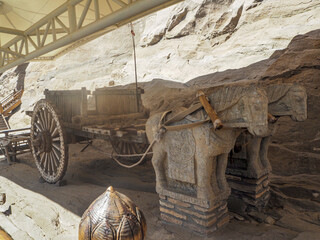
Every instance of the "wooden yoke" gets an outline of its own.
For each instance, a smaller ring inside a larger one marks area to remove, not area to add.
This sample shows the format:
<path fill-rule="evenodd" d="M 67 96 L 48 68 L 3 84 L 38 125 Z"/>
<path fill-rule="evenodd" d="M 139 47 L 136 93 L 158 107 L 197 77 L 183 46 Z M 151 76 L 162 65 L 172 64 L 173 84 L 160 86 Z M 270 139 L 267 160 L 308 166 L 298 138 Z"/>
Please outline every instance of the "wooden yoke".
<path fill-rule="evenodd" d="M 210 104 L 207 98 L 202 90 L 199 90 L 197 93 L 197 98 L 198 96 L 201 103 L 211 120 L 213 124 L 214 130 L 218 130 L 224 127 L 223 126 L 223 125 L 212 106 Z"/>
<path fill-rule="evenodd" d="M 272 114 L 268 113 L 268 122 L 271 123 L 275 123 L 278 119 L 274 116 Z"/>

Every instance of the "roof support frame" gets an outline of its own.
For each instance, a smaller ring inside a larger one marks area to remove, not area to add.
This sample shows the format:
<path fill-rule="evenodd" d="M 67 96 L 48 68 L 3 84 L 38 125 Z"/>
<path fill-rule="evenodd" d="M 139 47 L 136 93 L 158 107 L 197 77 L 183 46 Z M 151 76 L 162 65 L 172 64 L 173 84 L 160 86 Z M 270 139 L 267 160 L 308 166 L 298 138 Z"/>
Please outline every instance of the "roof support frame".
<path fill-rule="evenodd" d="M 25 35 L 24 34 L 24 32 L 16 29 L 8 28 L 4 27 L 0 27 L 0 32 L 3 33 L 16 35 L 21 36 Z"/>
<path fill-rule="evenodd" d="M 0 73 L 10 68 L 32 59 L 36 58 L 51 51 L 67 45 L 107 28 L 112 29 L 112 26 L 117 26 L 125 24 L 148 14 L 181 1 L 183 0 L 138 0 L 132 1 L 128 0 L 126 4 L 116 11 L 108 14 L 101 11 L 102 8 L 99 8 L 99 1 L 93 0 L 95 15 L 95 19 L 83 27 L 86 16 L 92 0 L 87 0 L 86 4 L 78 21 L 76 15 L 75 6 L 85 0 L 68 0 L 68 2 L 60 6 L 26 30 L 23 36 L 19 35 L 7 43 L 0 49 L 0 53 L 3 53 L 2 58 L 2 62 L 0 62 Z M 66 19 L 58 18 L 63 14 L 69 15 Z M 61 28 L 56 28 L 55 22 L 59 24 Z M 9 53 L 2 50 L 4 49 L 10 49 Z M 125 3 L 121 0 L 111 0 L 114 1 Z M 46 30 L 40 30 L 44 25 Z M 18 47 L 19 41 L 21 45 Z M 109 0 L 105 0 L 109 3 Z"/>

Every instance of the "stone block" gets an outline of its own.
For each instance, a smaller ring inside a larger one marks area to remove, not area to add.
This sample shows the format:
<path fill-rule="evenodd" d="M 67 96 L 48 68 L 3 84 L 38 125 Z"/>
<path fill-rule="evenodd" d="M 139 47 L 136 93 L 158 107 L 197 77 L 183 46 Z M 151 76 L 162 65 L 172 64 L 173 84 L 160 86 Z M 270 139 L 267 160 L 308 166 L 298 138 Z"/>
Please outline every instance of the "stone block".
<path fill-rule="evenodd" d="M 190 203 L 183 202 L 169 197 L 168 200 L 169 202 L 175 205 L 178 205 L 179 206 L 188 208 L 192 206 L 191 205 Z"/>
<path fill-rule="evenodd" d="M 169 203 L 165 201 L 161 201 L 160 199 L 159 203 L 160 201 L 160 206 L 166 207 L 172 209 L 174 208 L 174 205 Z"/>
<path fill-rule="evenodd" d="M 219 228 L 225 225 L 229 221 L 227 204 L 226 200 L 215 202 L 211 208 L 199 207 L 198 205 L 192 204 L 188 202 L 187 203 L 180 200 L 172 199 L 174 198 L 168 196 L 166 200 L 160 198 L 160 207 L 161 219 L 165 222 L 173 224 L 180 225 L 193 231 L 200 235 L 205 236 L 209 235 Z"/>
<path fill-rule="evenodd" d="M 238 176 L 234 178 L 228 178 L 228 182 L 232 190 L 232 193 L 228 201 L 230 210 L 242 215 L 244 215 L 246 211 L 250 209 L 254 209 L 258 211 L 262 210 L 267 204 L 269 200 L 270 196 L 269 179 L 269 175 L 265 175 L 260 178 L 256 179 L 252 178 L 241 177 L 240 182 Z M 239 212 L 239 205 L 240 207 L 241 210 Z"/>
<path fill-rule="evenodd" d="M 217 223 L 217 227 L 220 228 L 229 223 L 229 215 L 227 214 L 220 219 L 219 220 Z"/>
<path fill-rule="evenodd" d="M 160 212 L 165 213 L 169 215 L 171 215 L 175 217 L 175 218 L 184 219 L 182 220 L 187 220 L 187 216 L 179 213 L 173 210 L 170 210 L 166 208 L 160 206 Z"/>
<path fill-rule="evenodd" d="M 163 213 L 161 213 L 160 216 L 163 221 L 174 224 L 178 225 L 182 225 L 183 222 L 180 220 L 170 216 Z"/>

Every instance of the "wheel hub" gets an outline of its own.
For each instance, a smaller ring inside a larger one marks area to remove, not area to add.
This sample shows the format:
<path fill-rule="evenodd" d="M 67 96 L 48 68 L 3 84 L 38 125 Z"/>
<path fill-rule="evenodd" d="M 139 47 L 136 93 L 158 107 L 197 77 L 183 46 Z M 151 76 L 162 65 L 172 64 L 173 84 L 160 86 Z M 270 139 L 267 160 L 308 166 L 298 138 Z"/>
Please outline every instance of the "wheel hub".
<path fill-rule="evenodd" d="M 52 139 L 51 135 L 49 131 L 42 131 L 44 132 L 40 132 L 36 139 L 36 141 L 35 145 L 37 145 L 38 146 L 40 151 L 43 152 L 47 152 L 47 153 L 51 152 L 52 148 Z"/>

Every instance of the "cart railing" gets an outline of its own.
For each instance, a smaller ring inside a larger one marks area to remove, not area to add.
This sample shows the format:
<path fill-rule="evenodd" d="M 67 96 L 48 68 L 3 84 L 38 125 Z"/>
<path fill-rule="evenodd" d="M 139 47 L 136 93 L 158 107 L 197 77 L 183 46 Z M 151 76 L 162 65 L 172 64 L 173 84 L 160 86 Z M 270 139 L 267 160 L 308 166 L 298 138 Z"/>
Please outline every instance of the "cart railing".
<path fill-rule="evenodd" d="M 21 104 L 21 98 L 23 94 L 24 89 L 22 89 L 16 92 L 15 91 L 7 96 L 1 100 L 0 101 L 0 114 L 6 116 L 13 110 Z"/>
<path fill-rule="evenodd" d="M 13 161 L 17 160 L 15 156 L 30 152 L 30 128 L 22 128 L 20 129 L 12 129 L 8 130 L 0 131 L 0 155 L 4 155 L 4 156 L 9 164 Z"/>
<path fill-rule="evenodd" d="M 90 91 L 87 91 L 85 87 L 80 90 L 63 90 L 53 91 L 46 89 L 44 93 L 45 95 L 46 100 L 48 100 L 56 106 L 59 114 L 62 120 L 66 123 L 71 123 L 72 121 L 72 117 L 78 115 L 82 116 L 86 116 L 88 111 L 87 102 L 87 95 L 90 94 Z"/>
<path fill-rule="evenodd" d="M 136 89 L 124 89 L 107 88 L 103 89 L 98 89 L 92 93 L 95 98 L 96 104 L 96 110 L 97 114 L 102 115 L 118 115 L 136 113 L 144 111 L 141 100 L 141 95 L 145 91 L 139 87 L 137 92 Z M 139 103 L 138 105 L 137 107 L 137 103 Z"/>

